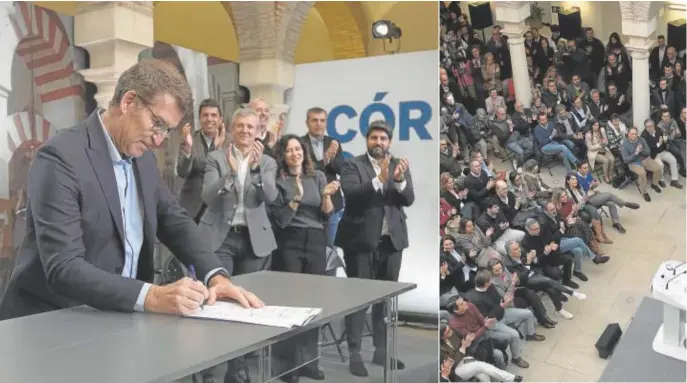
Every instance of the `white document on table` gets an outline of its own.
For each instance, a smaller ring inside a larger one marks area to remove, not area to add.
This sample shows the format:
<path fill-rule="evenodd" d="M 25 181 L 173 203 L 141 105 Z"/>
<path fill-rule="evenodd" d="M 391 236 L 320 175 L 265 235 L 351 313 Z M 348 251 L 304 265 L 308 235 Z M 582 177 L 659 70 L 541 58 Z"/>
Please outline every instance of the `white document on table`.
<path fill-rule="evenodd" d="M 213 305 L 207 305 L 192 314 L 185 315 L 185 317 L 201 319 L 208 319 L 239 322 L 245 323 L 287 328 L 304 326 L 321 313 L 322 309 L 318 308 L 287 307 L 283 306 L 265 306 L 261 308 L 245 308 L 236 303 L 230 302 L 218 302 Z"/>

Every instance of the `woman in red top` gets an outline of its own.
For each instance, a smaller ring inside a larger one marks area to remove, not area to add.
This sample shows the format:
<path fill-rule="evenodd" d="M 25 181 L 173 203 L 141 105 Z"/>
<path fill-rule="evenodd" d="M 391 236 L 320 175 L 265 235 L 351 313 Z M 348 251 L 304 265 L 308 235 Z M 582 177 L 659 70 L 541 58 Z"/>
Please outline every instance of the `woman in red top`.
<path fill-rule="evenodd" d="M 442 197 L 440 200 L 440 230 L 441 236 L 444 236 L 446 224 L 457 214 L 457 210 Z"/>
<path fill-rule="evenodd" d="M 553 191 L 552 201 L 556 206 L 556 208 L 566 226 L 565 232 L 565 236 L 570 237 L 579 237 L 585 242 L 593 252 L 599 255 L 605 254 L 600 248 L 599 243 L 594 236 L 592 231 L 585 220 L 579 216 L 579 205 L 575 204 L 573 200 L 569 196 L 564 188 L 559 188 Z"/>

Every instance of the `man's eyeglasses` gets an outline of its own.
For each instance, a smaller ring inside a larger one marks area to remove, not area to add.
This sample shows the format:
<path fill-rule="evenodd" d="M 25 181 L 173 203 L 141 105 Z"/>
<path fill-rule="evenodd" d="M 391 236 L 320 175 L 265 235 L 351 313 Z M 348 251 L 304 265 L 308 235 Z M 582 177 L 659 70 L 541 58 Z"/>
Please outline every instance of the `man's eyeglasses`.
<path fill-rule="evenodd" d="M 167 125 L 154 113 L 150 107 L 141 97 L 137 95 L 139 99 L 149 112 L 153 123 L 152 128 L 157 131 L 157 134 L 163 135 L 167 135 L 175 131 L 176 128 L 172 128 Z"/>

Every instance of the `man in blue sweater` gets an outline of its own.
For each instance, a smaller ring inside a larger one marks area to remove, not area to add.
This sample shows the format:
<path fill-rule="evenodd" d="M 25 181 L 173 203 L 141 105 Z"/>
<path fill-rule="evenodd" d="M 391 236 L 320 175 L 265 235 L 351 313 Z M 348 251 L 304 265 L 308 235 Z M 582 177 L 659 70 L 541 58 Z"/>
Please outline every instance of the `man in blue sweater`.
<path fill-rule="evenodd" d="M 623 142 L 620 148 L 623 162 L 627 164 L 632 172 L 638 176 L 639 188 L 646 202 L 650 202 L 651 198 L 648 193 L 647 172 L 652 172 L 652 182 L 651 187 L 657 193 L 661 194 L 661 188 L 659 185 L 662 175 L 663 169 L 655 160 L 651 158 L 651 150 L 645 139 L 639 136 L 637 127 L 632 127 L 628 129 L 627 137 Z"/>
<path fill-rule="evenodd" d="M 546 113 L 540 113 L 538 117 L 539 124 L 535 128 L 533 132 L 536 144 L 539 148 L 541 152 L 547 155 L 558 155 L 561 157 L 567 172 L 571 172 L 577 165 L 579 161 L 567 146 L 553 140 L 558 135 L 558 131 L 555 129 L 554 124 L 549 122 Z"/>

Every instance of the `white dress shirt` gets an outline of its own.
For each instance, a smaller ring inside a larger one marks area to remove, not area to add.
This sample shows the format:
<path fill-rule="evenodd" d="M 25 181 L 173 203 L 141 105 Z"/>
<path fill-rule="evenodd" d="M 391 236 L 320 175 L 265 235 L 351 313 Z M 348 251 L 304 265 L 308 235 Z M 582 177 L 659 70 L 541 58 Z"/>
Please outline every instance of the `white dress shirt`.
<path fill-rule="evenodd" d="M 376 175 L 379 176 L 381 169 L 379 161 L 370 156 L 368 152 L 368 158 L 372 165 Z M 372 181 L 373 186 L 375 191 L 384 193 L 384 185 L 376 176 Z M 395 187 L 399 193 L 403 192 L 407 184 L 405 178 L 401 183 L 395 182 Z M 386 215 L 383 219 L 382 230 L 382 236 L 389 234 L 388 229 L 388 225 Z"/>

